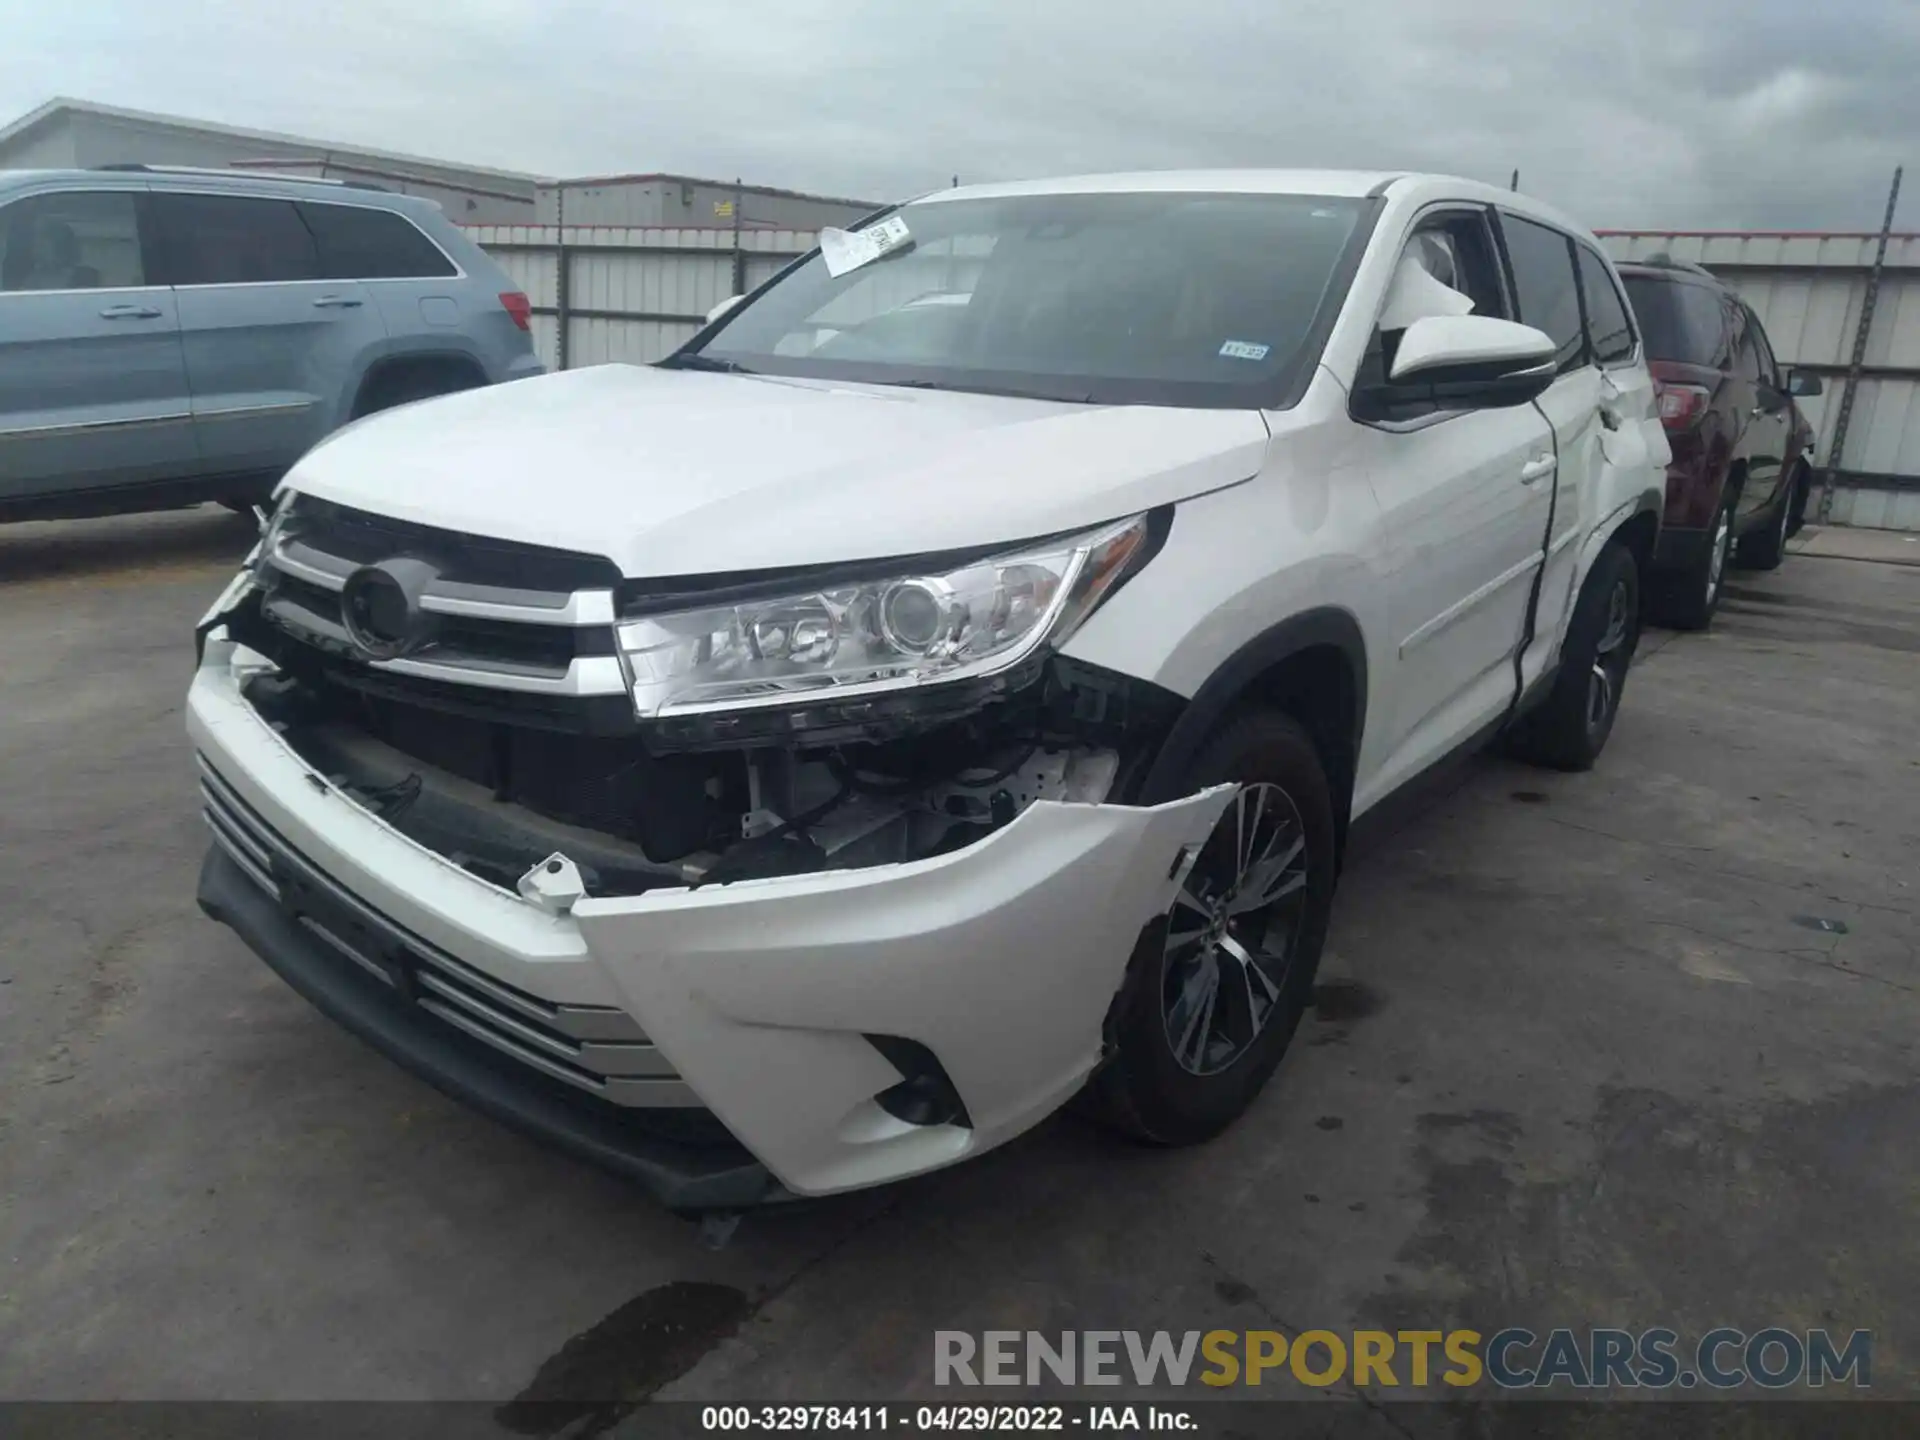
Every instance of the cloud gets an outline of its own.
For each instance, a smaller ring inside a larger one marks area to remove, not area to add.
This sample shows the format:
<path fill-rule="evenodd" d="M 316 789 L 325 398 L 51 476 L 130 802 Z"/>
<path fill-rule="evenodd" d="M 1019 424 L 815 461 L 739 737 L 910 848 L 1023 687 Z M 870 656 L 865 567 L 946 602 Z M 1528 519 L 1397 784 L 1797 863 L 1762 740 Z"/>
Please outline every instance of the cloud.
<path fill-rule="evenodd" d="M 0 116 L 23 111 L 55 93 L 545 174 L 676 170 L 883 199 L 966 179 L 1170 166 L 1307 165 L 1438 169 L 1502 182 L 1518 167 L 1524 186 L 1595 226 L 1869 228 L 1878 224 L 1889 173 L 1920 130 L 1920 5 L 1832 4 L 1815 15 L 1785 0 L 1611 0 L 1593 4 L 1484 0 L 1470 9 L 1426 0 L 1352 0 L 1335 7 L 1205 0 L 1149 5 L 1136 0 L 533 0 L 335 0 L 322 7 L 211 0 L 180 8 L 135 0 L 71 0 L 12 12 L 0 65 Z"/>

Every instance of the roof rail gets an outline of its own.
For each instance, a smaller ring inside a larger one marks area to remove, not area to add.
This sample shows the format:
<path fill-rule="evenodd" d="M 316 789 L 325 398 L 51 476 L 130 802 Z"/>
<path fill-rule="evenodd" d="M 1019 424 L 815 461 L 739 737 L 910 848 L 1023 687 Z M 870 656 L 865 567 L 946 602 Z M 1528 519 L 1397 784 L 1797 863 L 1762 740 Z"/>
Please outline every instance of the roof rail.
<path fill-rule="evenodd" d="M 1687 271 L 1711 279 L 1718 279 L 1708 270 L 1699 264 L 1677 260 L 1668 252 L 1663 250 L 1629 263 L 1636 263 L 1651 267 Z"/>
<path fill-rule="evenodd" d="M 155 164 L 139 162 L 117 162 L 90 167 L 96 171 L 240 178 L 283 183 L 319 185 L 377 191 L 384 191 L 386 187 L 367 182 L 329 177 L 318 177 L 276 174 L 271 172 L 234 167 L 229 168 Z"/>

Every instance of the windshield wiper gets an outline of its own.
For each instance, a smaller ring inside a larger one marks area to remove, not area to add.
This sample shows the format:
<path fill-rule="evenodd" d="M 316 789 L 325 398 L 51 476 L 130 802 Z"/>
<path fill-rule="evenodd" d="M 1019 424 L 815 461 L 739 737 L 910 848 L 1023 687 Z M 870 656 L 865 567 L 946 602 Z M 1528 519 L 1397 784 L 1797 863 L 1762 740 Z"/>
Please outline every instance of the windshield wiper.
<path fill-rule="evenodd" d="M 671 356 L 658 362 L 659 368 L 673 368 L 718 373 L 751 374 L 759 373 L 737 362 L 696 352 Z"/>
<path fill-rule="evenodd" d="M 1034 390 L 978 384 L 949 383 L 923 379 L 887 379 L 865 382 L 887 387 L 937 391 L 1039 400 L 1070 404 L 1094 404 L 1094 397 L 1090 394 L 1053 394 Z"/>

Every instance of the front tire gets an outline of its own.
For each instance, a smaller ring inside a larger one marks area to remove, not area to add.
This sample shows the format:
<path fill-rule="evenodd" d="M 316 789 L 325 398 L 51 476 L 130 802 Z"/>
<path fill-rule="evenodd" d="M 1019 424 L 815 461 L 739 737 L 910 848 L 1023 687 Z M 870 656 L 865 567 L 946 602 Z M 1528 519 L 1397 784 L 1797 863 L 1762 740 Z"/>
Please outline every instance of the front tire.
<path fill-rule="evenodd" d="M 1805 525 L 1806 512 L 1811 496 L 1811 477 L 1806 465 L 1802 464 L 1798 470 L 1798 476 L 1793 489 L 1793 497 L 1787 534 L 1789 539 L 1798 534 Z"/>
<path fill-rule="evenodd" d="M 1141 1142 L 1172 1146 L 1198 1143 L 1217 1135 L 1249 1107 L 1286 1051 L 1312 994 L 1334 893 L 1336 832 L 1332 790 L 1313 740 L 1300 722 L 1277 712 L 1249 709 L 1230 719 L 1193 760 L 1181 789 L 1188 792 L 1232 780 L 1241 785 L 1189 872 L 1167 917 L 1145 930 L 1132 958 L 1110 1027 L 1111 1059 L 1089 1084 L 1087 1106 L 1099 1121 Z"/>
<path fill-rule="evenodd" d="M 1639 570 L 1632 552 L 1615 541 L 1602 550 L 1583 587 L 1570 623 L 1554 687 L 1541 707 L 1521 722 L 1512 747 L 1523 759 L 1564 771 L 1590 770 L 1609 739 L 1639 637 Z"/>
<path fill-rule="evenodd" d="M 1786 554 L 1785 546 L 1793 525 L 1794 498 L 1803 483 L 1797 472 L 1791 481 L 1783 488 L 1774 507 L 1761 531 L 1742 540 L 1738 548 L 1738 559 L 1744 567 L 1767 572 L 1778 568 Z"/>

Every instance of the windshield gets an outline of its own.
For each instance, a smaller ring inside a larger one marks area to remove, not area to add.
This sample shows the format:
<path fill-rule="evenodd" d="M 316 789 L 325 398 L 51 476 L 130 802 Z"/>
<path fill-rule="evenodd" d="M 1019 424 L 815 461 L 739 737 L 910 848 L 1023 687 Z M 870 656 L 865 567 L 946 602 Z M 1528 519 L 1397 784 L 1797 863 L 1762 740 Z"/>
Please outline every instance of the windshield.
<path fill-rule="evenodd" d="M 1294 195 L 1129 193 L 1058 195 L 919 202 L 901 208 L 883 253 L 835 276 L 818 253 L 726 318 L 704 345 L 663 362 L 800 376 L 1006 393 L 1085 402 L 1231 406 L 1271 405 L 1316 358 L 1322 327 L 1342 298 L 1335 284 L 1366 201 Z"/>

